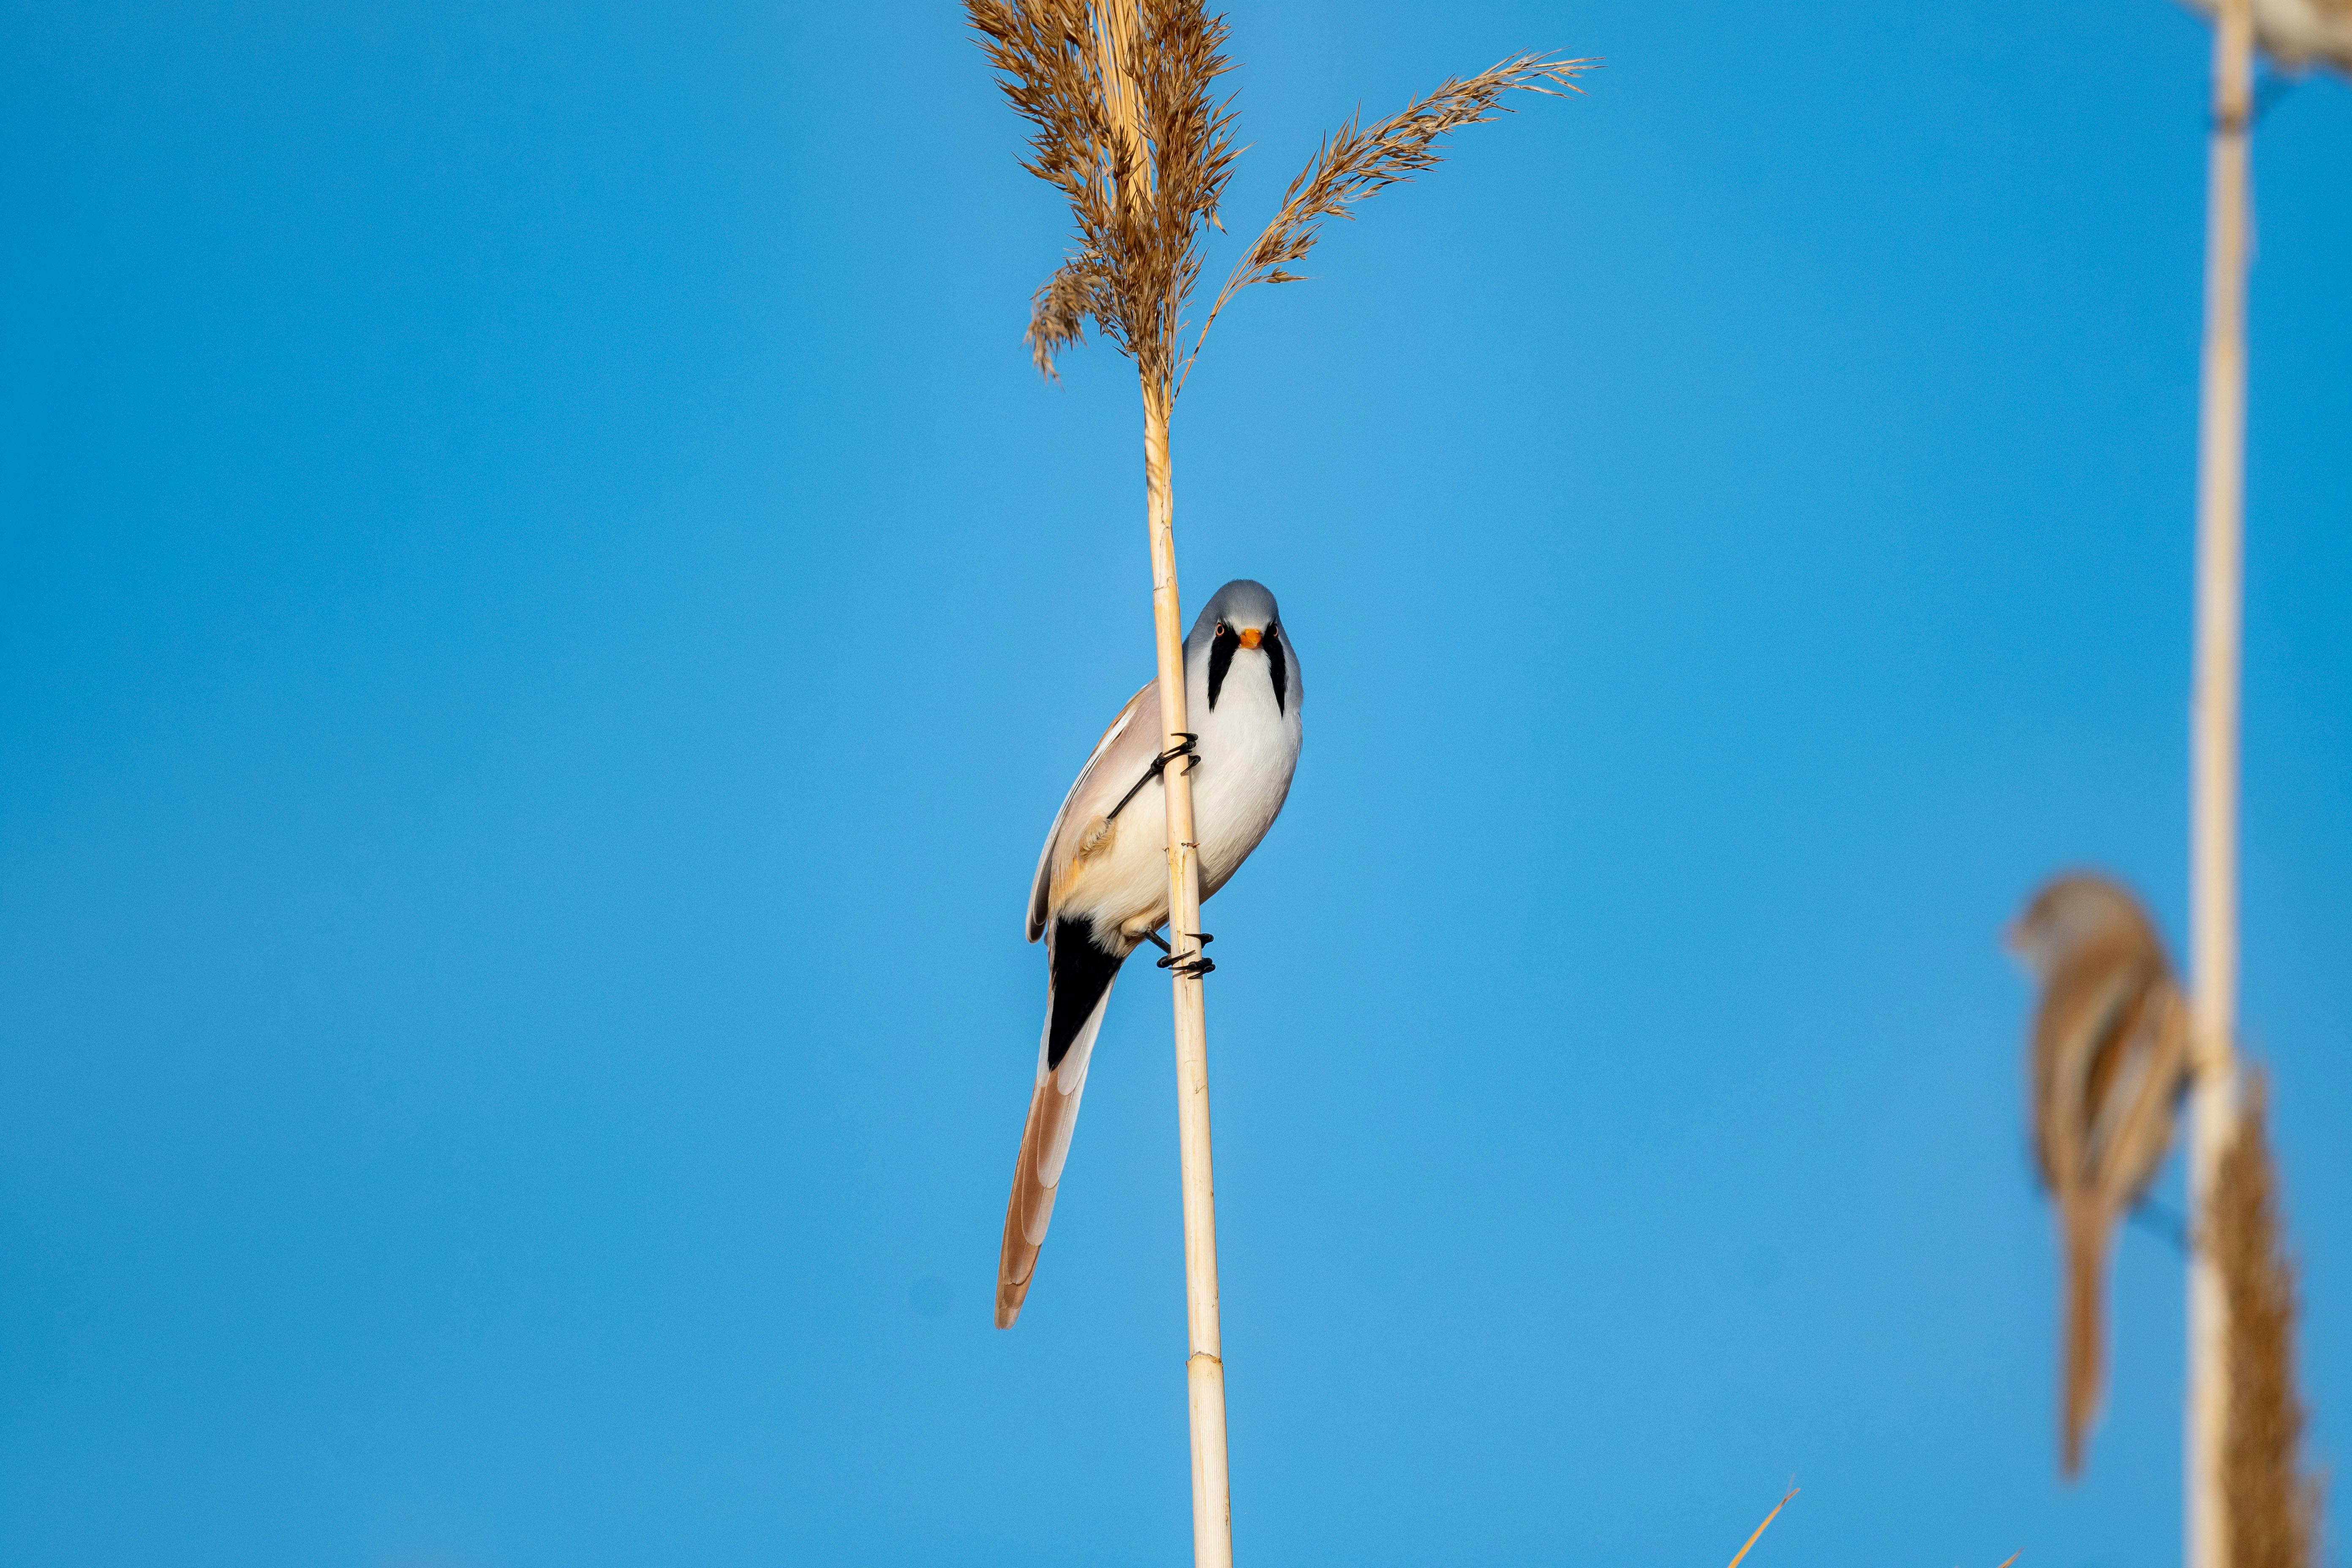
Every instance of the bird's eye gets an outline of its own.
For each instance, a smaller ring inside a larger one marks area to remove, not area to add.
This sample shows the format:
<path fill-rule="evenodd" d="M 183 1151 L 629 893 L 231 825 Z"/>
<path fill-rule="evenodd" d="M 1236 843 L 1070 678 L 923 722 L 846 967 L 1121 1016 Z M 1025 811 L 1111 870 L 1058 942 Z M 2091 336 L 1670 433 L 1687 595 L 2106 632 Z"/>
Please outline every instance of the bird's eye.
<path fill-rule="evenodd" d="M 1217 624 L 1215 629 L 1215 635 L 1220 637 L 1231 635 L 1231 629 L 1227 623 L 1221 620 Z"/>

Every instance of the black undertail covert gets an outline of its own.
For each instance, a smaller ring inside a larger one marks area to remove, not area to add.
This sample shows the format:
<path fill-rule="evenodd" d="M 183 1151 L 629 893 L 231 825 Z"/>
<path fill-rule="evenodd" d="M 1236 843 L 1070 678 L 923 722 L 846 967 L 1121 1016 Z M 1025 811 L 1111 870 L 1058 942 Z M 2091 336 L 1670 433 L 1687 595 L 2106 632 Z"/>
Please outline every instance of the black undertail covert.
<path fill-rule="evenodd" d="M 1049 1070 L 1058 1068 L 1111 984 L 1124 960 L 1097 945 L 1090 920 L 1056 919 L 1049 937 L 1051 1008 L 1047 1037 L 1046 1060 Z"/>

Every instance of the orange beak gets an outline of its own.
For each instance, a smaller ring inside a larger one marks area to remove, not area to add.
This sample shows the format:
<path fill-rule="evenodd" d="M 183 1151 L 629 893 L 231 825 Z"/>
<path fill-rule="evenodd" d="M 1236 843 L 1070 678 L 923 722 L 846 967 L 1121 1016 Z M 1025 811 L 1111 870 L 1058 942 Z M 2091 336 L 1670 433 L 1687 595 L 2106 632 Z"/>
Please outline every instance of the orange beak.
<path fill-rule="evenodd" d="M 1255 649 L 1260 647 L 1264 635 L 1262 630 L 1255 629 L 1244 629 L 1237 634 L 1241 647 L 1247 649 Z"/>

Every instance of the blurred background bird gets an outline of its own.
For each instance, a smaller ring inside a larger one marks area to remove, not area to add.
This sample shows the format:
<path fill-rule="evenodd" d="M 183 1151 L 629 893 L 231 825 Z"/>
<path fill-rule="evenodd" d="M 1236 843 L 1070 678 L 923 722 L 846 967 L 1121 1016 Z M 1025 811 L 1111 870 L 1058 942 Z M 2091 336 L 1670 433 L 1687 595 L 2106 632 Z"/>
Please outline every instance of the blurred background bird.
<path fill-rule="evenodd" d="M 2080 1471 L 2084 1440 L 2104 1393 L 2104 1286 L 2116 1227 L 2151 1182 L 2171 1142 L 2177 1103 L 2187 1084 L 2189 1062 L 2188 1010 L 2152 922 L 2130 892 L 2102 876 L 2075 873 L 2055 879 L 2036 893 L 2008 934 L 2009 945 L 2042 987 L 2029 1046 L 2029 1115 L 2040 1171 L 2056 1205 L 2064 1272 L 2061 1342 L 2061 1469 L 2070 1479 Z"/>

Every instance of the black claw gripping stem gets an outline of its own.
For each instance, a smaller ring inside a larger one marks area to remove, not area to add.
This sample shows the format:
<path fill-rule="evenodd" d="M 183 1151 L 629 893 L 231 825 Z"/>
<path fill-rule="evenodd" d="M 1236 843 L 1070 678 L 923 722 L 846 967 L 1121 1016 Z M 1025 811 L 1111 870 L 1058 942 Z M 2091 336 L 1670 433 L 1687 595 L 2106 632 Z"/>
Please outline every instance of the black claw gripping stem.
<path fill-rule="evenodd" d="M 1197 952 L 1182 960 L 1178 959 L 1169 942 L 1154 931 L 1146 933 L 1147 939 L 1169 955 L 1158 962 L 1157 967 L 1172 970 L 1176 973 L 1189 977 L 1204 976 L 1217 967 L 1202 952 Z M 1202 949 L 1216 939 L 1210 933 L 1194 933 Z"/>
<path fill-rule="evenodd" d="M 1105 822 L 1113 821 L 1141 789 L 1154 778 L 1160 776 L 1171 763 L 1180 758 L 1186 759 L 1185 775 L 1189 775 L 1198 764 L 1199 755 L 1197 751 L 1198 734 L 1192 732 L 1180 732 L 1180 742 L 1160 754 L 1116 805 L 1106 815 Z"/>
<path fill-rule="evenodd" d="M 1180 732 L 1179 743 L 1160 753 L 1135 784 L 1106 815 L 1105 822 L 1114 820 L 1147 783 L 1161 774 L 1169 764 L 1181 758 L 1185 760 L 1184 774 L 1189 775 L 1199 763 L 1197 732 Z M 1167 954 L 1157 965 L 1186 977 L 1202 977 L 1213 971 L 1215 964 L 1200 950 L 1180 960 L 1168 942 L 1154 931 L 1145 933 L 1148 940 Z M 1196 937 L 1202 949 L 1214 939 L 1213 934 L 1198 933 Z"/>

